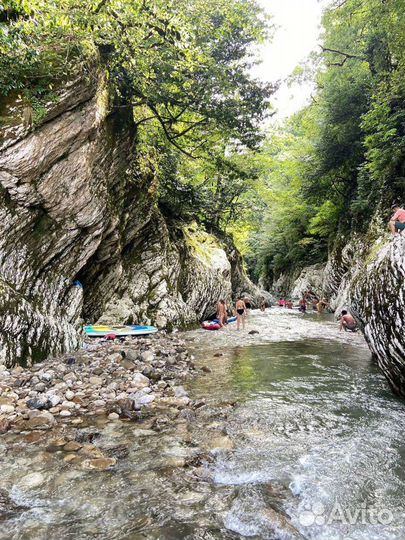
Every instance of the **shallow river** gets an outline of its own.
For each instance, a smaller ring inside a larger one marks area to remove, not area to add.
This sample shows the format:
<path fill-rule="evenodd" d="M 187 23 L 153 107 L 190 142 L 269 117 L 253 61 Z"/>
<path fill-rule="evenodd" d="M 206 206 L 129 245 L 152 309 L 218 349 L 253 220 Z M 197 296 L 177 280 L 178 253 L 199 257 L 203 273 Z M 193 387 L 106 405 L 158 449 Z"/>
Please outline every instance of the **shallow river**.
<path fill-rule="evenodd" d="M 264 314 L 253 311 L 245 331 L 237 332 L 234 324 L 216 333 L 200 330 L 185 334 L 197 364 L 211 367 L 210 372 L 189 382 L 187 388 L 192 399 L 204 398 L 208 403 L 197 416 L 170 418 L 159 433 L 140 434 L 135 425 L 123 422 L 105 423 L 100 419 L 97 428 L 101 434 L 98 443 L 103 449 L 129 449 L 115 470 L 99 473 L 80 470 L 40 447 L 21 443 L 21 436 L 7 435 L 0 440 L 1 485 L 11 493 L 14 502 L 27 507 L 23 512 L 0 523 L 0 539 L 15 540 L 219 540 L 289 538 L 305 538 L 313 540 L 403 540 L 405 536 L 405 404 L 392 395 L 383 377 L 373 363 L 360 335 L 340 333 L 329 316 L 303 315 L 273 308 Z M 222 438 L 222 450 L 201 452 L 201 448 L 210 448 L 211 437 Z"/>

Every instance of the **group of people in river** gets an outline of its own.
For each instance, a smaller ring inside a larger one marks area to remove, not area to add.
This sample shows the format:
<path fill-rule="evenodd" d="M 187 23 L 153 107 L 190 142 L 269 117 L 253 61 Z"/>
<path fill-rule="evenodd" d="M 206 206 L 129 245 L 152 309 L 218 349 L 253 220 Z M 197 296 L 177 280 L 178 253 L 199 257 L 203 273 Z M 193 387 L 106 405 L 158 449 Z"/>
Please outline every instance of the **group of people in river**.
<path fill-rule="evenodd" d="M 298 303 L 298 310 L 303 313 L 307 312 L 307 309 L 311 309 L 319 313 L 323 313 L 326 309 L 330 307 L 329 302 L 324 298 L 319 298 L 311 289 L 307 289 L 303 294 L 301 298 Z M 293 309 L 294 305 L 292 301 L 282 298 L 280 298 L 278 302 L 278 307 L 285 307 L 289 309 Z"/>
<path fill-rule="evenodd" d="M 298 304 L 298 310 L 303 313 L 306 313 L 308 304 L 314 312 L 323 313 L 325 309 L 330 307 L 329 302 L 323 298 L 318 298 L 312 290 L 308 289 L 303 294 Z M 239 296 L 236 301 L 233 312 L 236 317 L 237 326 L 237 330 L 245 329 L 245 324 L 252 306 L 252 300 L 248 297 Z M 342 310 L 339 322 L 339 329 L 342 330 L 355 332 L 357 329 L 357 324 L 353 316 L 346 310 Z M 217 308 L 217 318 L 221 327 L 228 325 L 228 307 L 225 300 L 221 299 L 218 303 Z M 281 298 L 278 302 L 278 306 L 290 309 L 294 308 L 293 301 Z M 259 302 L 260 311 L 264 312 L 269 305 L 264 297 Z"/>
<path fill-rule="evenodd" d="M 237 329 L 239 330 L 241 326 L 244 330 L 247 317 L 248 319 L 249 312 L 252 307 L 252 301 L 249 297 L 245 297 L 239 296 L 236 301 L 234 310 L 233 311 L 235 317 L 236 315 Z M 221 299 L 218 303 L 217 308 L 217 318 L 222 328 L 228 323 L 228 307 L 226 304 L 225 300 Z M 260 307 L 263 312 L 262 306 L 265 305 L 265 300 L 263 297 Z"/>

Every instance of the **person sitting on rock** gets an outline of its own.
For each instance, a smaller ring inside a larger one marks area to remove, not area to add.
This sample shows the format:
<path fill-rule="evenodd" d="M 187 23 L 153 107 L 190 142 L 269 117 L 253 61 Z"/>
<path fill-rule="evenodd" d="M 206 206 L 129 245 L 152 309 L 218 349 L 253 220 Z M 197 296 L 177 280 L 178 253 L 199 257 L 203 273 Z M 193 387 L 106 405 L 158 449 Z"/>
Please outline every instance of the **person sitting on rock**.
<path fill-rule="evenodd" d="M 291 300 L 287 300 L 285 304 L 285 307 L 289 309 L 293 309 L 293 302 Z"/>
<path fill-rule="evenodd" d="M 345 331 L 349 331 L 353 332 L 357 331 L 357 324 L 355 320 L 352 315 L 347 312 L 347 310 L 342 310 L 341 314 L 339 331 L 340 329 L 340 332 L 343 328 Z"/>
<path fill-rule="evenodd" d="M 399 205 L 395 204 L 391 207 L 394 212 L 391 218 L 388 225 L 391 232 L 394 236 L 401 234 L 404 229 L 405 231 L 405 209 L 399 207 Z"/>
<path fill-rule="evenodd" d="M 227 307 L 225 302 L 222 298 L 218 303 L 217 308 L 217 317 L 221 326 L 225 326 L 227 323 Z"/>

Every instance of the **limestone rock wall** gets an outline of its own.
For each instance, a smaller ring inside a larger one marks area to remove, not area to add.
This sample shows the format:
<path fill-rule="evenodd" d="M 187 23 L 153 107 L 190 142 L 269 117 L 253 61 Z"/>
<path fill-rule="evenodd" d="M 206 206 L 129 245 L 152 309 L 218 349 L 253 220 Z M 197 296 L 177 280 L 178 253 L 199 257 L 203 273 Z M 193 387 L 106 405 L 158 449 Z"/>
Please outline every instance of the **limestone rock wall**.
<path fill-rule="evenodd" d="M 315 272 L 313 267 L 306 267 L 294 284 L 294 292 L 310 283 L 314 291 L 330 299 L 331 305 L 338 317 L 343 308 L 349 309 L 357 320 L 371 351 L 394 391 L 405 398 L 405 236 L 394 237 L 381 231 L 377 236 L 373 231 L 373 239 L 355 234 L 347 244 L 342 241 L 338 242 L 325 267 L 318 267 L 319 273 Z"/>
<path fill-rule="evenodd" d="M 303 269 L 297 279 L 294 281 L 292 289 L 290 294 L 291 298 L 296 300 L 302 298 L 303 293 L 307 290 L 310 289 L 316 292 L 320 295 L 320 291 L 323 291 L 324 287 L 325 275 L 325 264 L 317 264 L 306 267 Z"/>
<path fill-rule="evenodd" d="M 352 280 L 350 291 L 350 304 L 355 315 L 361 323 L 366 340 L 379 365 L 395 392 L 405 398 L 405 238 L 400 237 L 385 239 L 381 239 L 379 245 L 372 250 L 365 259 L 364 263 Z"/>
<path fill-rule="evenodd" d="M 231 298 L 233 275 L 244 276 L 243 270 L 228 259 L 224 245 L 205 233 L 166 222 L 156 205 L 153 174 L 139 173 L 136 155 L 136 132 L 131 110 L 122 106 L 114 108 L 102 76 L 96 74 L 88 79 L 73 81 L 61 90 L 58 101 L 49 104 L 47 115 L 35 130 L 24 124 L 24 104 L 18 97 L 1 104 L 0 147 L 0 363 L 31 362 L 80 346 L 82 322 L 107 321 L 117 323 L 154 323 L 160 326 L 189 325 L 214 312 L 219 297 Z M 83 287 L 74 284 L 77 279 Z"/>
<path fill-rule="evenodd" d="M 161 327 L 188 326 L 216 311 L 216 304 L 221 297 L 230 302 L 232 294 L 231 266 L 224 250 L 214 237 L 198 229 L 196 224 L 186 227 L 171 223 L 171 229 L 156 209 L 150 221 L 144 228 L 139 236 L 140 242 L 134 242 L 123 258 L 123 270 L 119 286 L 106 304 L 101 320 L 106 323 L 112 321 L 126 323 L 139 321 L 156 324 Z"/>

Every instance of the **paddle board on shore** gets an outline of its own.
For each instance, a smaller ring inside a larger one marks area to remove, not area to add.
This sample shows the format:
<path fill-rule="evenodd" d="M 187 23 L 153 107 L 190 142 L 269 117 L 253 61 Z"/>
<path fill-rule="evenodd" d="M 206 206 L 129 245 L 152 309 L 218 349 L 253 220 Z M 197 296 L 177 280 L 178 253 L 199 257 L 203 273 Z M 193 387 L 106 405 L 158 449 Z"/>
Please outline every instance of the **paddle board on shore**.
<path fill-rule="evenodd" d="M 116 325 L 118 326 L 98 325 L 88 325 L 84 327 L 84 331 L 88 337 L 103 337 L 108 335 L 113 334 L 117 336 L 132 336 L 153 334 L 159 331 L 155 326 L 140 326 L 132 325 L 124 326 Z"/>

